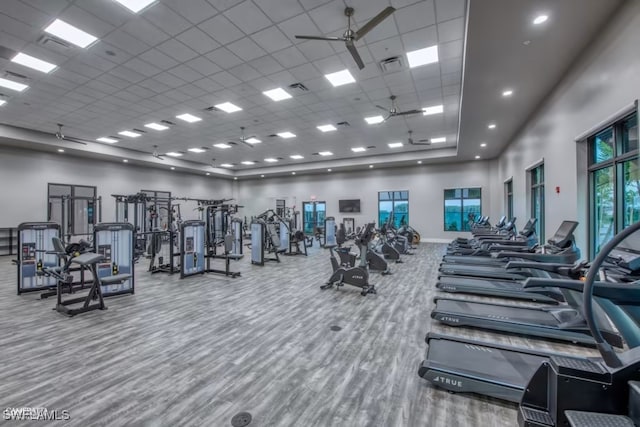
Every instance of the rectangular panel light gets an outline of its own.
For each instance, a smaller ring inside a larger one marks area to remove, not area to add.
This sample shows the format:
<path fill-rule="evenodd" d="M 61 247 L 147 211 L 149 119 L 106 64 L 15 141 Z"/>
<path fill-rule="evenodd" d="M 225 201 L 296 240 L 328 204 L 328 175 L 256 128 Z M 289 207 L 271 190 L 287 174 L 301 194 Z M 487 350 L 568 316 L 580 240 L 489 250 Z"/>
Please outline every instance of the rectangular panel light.
<path fill-rule="evenodd" d="M 333 155 L 333 153 L 329 151 L 324 151 L 317 153 L 321 156 L 329 156 Z"/>
<path fill-rule="evenodd" d="M 269 97 L 274 101 L 280 101 L 286 99 L 292 98 L 292 96 L 287 92 L 281 88 L 277 88 L 268 91 L 264 91 L 263 94 Z"/>
<path fill-rule="evenodd" d="M 196 116 L 186 113 L 185 114 L 177 115 L 176 118 L 191 123 L 197 122 L 202 120 L 202 119 Z"/>
<path fill-rule="evenodd" d="M 167 152 L 166 155 L 168 156 L 175 157 L 179 157 L 183 156 L 183 154 L 178 152 Z"/>
<path fill-rule="evenodd" d="M 221 167 L 230 168 L 234 166 L 232 164 L 224 163 L 220 165 Z"/>
<path fill-rule="evenodd" d="M 99 137 L 101 138 L 97 138 L 96 141 L 101 142 L 113 144 L 118 142 L 118 140 L 112 138 L 106 137 Z"/>
<path fill-rule="evenodd" d="M 432 138 L 431 141 L 433 143 L 441 143 L 446 142 L 446 137 L 438 137 L 436 138 Z"/>
<path fill-rule="evenodd" d="M 214 148 L 215 147 L 222 149 L 226 149 L 231 148 L 231 145 L 224 143 L 220 143 L 218 144 L 214 144 Z"/>
<path fill-rule="evenodd" d="M 379 115 L 377 116 L 366 117 L 365 120 L 368 124 L 376 124 L 380 123 L 384 121 L 384 117 Z"/>
<path fill-rule="evenodd" d="M 302 159 L 305 157 L 301 155 L 291 155 L 290 158 L 296 160 Z"/>
<path fill-rule="evenodd" d="M 244 165 L 253 165 L 256 163 L 253 161 L 242 161 L 241 163 Z"/>
<path fill-rule="evenodd" d="M 317 130 L 318 129 L 323 132 L 328 132 L 337 130 L 338 129 L 334 126 L 330 124 L 326 124 L 328 125 L 323 125 L 317 126 Z"/>
<path fill-rule="evenodd" d="M 48 26 L 44 31 L 66 41 L 82 48 L 85 48 L 93 43 L 97 40 L 97 37 L 83 31 L 57 18 L 53 23 Z"/>
<path fill-rule="evenodd" d="M 154 123 L 150 123 L 143 125 L 146 127 L 154 130 L 161 131 L 169 129 L 169 127 L 164 125 L 163 125 L 153 122 Z"/>
<path fill-rule="evenodd" d="M 262 142 L 262 141 L 254 137 L 250 137 L 245 140 L 245 142 L 252 144 L 257 144 Z"/>
<path fill-rule="evenodd" d="M 240 111 L 243 109 L 229 102 L 219 104 L 215 105 L 215 107 L 219 109 L 228 113 L 231 113 L 235 112 Z"/>
<path fill-rule="evenodd" d="M 118 132 L 118 134 L 129 137 L 134 138 L 141 136 L 139 133 L 130 131 L 120 131 L 122 132 Z"/>
<path fill-rule="evenodd" d="M 9 80 L 2 78 L 0 78 L 0 86 L 13 90 L 20 92 L 21 92 L 27 88 L 28 88 L 28 85 L 27 85 Z"/>
<path fill-rule="evenodd" d="M 46 73 L 48 73 L 57 67 L 56 65 L 39 59 L 29 55 L 23 53 L 19 53 L 13 57 L 11 61 L 30 68 Z"/>
<path fill-rule="evenodd" d="M 206 151 L 205 149 L 201 148 L 189 148 L 188 150 L 189 152 L 198 153 L 202 153 Z"/>
<path fill-rule="evenodd" d="M 289 139 L 287 138 L 292 138 L 296 137 L 296 135 L 288 131 L 283 132 L 277 134 L 277 135 L 282 138 Z"/>
<path fill-rule="evenodd" d="M 264 161 L 268 163 L 271 163 L 278 162 L 278 159 L 274 158 L 265 158 Z"/>
<path fill-rule="evenodd" d="M 354 78 L 351 74 L 348 69 L 346 69 L 341 71 L 333 73 L 327 74 L 325 76 L 334 87 L 355 82 Z"/>
<path fill-rule="evenodd" d="M 355 147 L 350 149 L 352 150 L 352 151 L 357 153 L 361 152 L 365 152 L 366 150 L 366 148 L 364 147 Z"/>
<path fill-rule="evenodd" d="M 407 57 L 410 68 L 412 68 L 437 62 L 439 61 L 438 52 L 438 45 L 433 46 L 408 52 L 407 53 Z"/>
<path fill-rule="evenodd" d="M 4 105 L 6 102 L 6 101 L 0 99 L 0 106 Z"/>
<path fill-rule="evenodd" d="M 157 0 L 114 0 L 133 12 L 137 13 L 152 3 Z"/>
<path fill-rule="evenodd" d="M 389 143 L 388 146 L 390 148 L 399 148 L 403 146 L 403 143 L 401 142 L 396 142 L 392 143 Z"/>
<path fill-rule="evenodd" d="M 432 106 L 423 108 L 423 116 L 436 114 L 443 113 L 443 105 L 435 105 L 437 106 Z"/>

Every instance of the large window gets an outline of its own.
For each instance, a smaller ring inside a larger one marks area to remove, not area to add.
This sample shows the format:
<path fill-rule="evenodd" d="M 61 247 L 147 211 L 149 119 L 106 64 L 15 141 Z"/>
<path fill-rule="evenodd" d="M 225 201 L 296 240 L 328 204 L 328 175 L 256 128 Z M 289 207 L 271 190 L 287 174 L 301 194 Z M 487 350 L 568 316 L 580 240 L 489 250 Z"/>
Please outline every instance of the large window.
<path fill-rule="evenodd" d="M 470 225 L 481 213 L 481 188 L 462 188 L 458 189 L 444 189 L 444 231 L 470 231 Z"/>
<path fill-rule="evenodd" d="M 389 217 L 392 218 L 394 226 L 397 228 L 404 224 L 409 224 L 409 198 L 408 191 L 384 191 L 379 193 L 379 200 L 378 217 L 380 226 L 388 221 Z"/>
<path fill-rule="evenodd" d="M 638 135 L 637 114 L 635 113 L 606 128 L 588 139 L 589 149 L 590 217 L 590 256 L 592 257 L 617 233 L 629 225 L 640 220 L 640 173 L 638 161 Z"/>
<path fill-rule="evenodd" d="M 93 234 L 93 228 L 97 223 L 101 221 L 101 200 L 97 195 L 97 188 L 93 186 L 48 183 L 48 211 L 47 220 L 61 224 L 61 234 L 64 239 L 70 240 L 71 236 L 87 236 Z"/>
<path fill-rule="evenodd" d="M 529 171 L 531 186 L 530 190 L 531 204 L 531 217 L 537 219 L 535 230 L 540 242 L 544 242 L 545 238 L 544 234 L 545 228 L 545 217 L 544 172 L 544 164 L 542 164 Z"/>
<path fill-rule="evenodd" d="M 324 223 L 326 216 L 326 203 L 323 201 L 311 201 L 307 202 L 303 202 L 303 229 L 305 234 L 314 235 L 318 230 L 318 228 L 324 228 Z"/>
<path fill-rule="evenodd" d="M 509 219 L 513 218 L 513 181 L 514 180 L 510 179 L 505 183 L 505 197 L 506 211 L 506 215 Z"/>

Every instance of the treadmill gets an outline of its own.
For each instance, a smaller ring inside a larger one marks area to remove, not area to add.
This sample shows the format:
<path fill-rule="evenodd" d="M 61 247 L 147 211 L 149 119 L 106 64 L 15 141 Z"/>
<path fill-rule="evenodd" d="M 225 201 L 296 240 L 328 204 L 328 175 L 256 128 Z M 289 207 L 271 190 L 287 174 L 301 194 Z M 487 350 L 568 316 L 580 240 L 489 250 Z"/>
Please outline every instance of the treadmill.
<path fill-rule="evenodd" d="M 501 259 L 524 259 L 537 261 L 550 262 L 569 264 L 575 262 L 580 256 L 580 252 L 575 246 L 575 241 L 573 234 L 578 225 L 578 222 L 572 221 L 563 221 L 553 237 L 548 240 L 548 244 L 545 248 L 549 247 L 551 254 L 541 253 L 533 253 L 502 251 L 496 253 L 496 258 Z M 487 265 L 467 265 L 460 263 L 443 263 L 439 269 L 440 275 L 477 277 L 498 279 L 505 280 L 522 280 L 532 276 L 531 272 L 525 269 L 512 269 L 508 272 L 503 266 Z"/>
<path fill-rule="evenodd" d="M 577 366 L 584 365 L 585 358 L 568 355 L 492 343 L 452 336 L 430 333 L 425 337 L 428 347 L 425 359 L 420 366 L 418 374 L 438 387 L 457 393 L 471 393 L 489 396 L 499 399 L 519 403 L 531 378 L 541 365 L 548 362 L 550 358 L 562 358 L 568 365 L 572 362 Z M 640 312 L 637 308 L 640 291 L 640 280 L 629 284 L 624 281 L 635 279 L 640 268 L 640 252 L 636 252 L 631 260 L 627 253 L 627 261 L 615 260 L 616 264 L 610 265 L 612 274 L 608 274 L 607 282 L 597 282 L 594 288 L 594 300 L 603 304 L 601 309 L 621 333 L 627 345 L 631 348 L 640 347 L 640 340 L 626 328 L 630 321 L 640 322 Z M 547 285 L 562 287 L 580 293 L 584 282 L 577 280 L 563 280 L 547 279 Z M 603 319 L 598 319 L 598 325 L 603 325 Z M 622 280 L 617 283 L 608 280 Z"/>

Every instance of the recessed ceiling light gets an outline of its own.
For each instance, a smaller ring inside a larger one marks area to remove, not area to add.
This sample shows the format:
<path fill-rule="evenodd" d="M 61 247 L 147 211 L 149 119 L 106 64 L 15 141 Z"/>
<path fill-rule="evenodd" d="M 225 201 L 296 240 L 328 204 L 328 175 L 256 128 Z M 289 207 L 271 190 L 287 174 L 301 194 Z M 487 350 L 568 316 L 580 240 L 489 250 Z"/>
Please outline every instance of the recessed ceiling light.
<path fill-rule="evenodd" d="M 302 159 L 305 158 L 301 155 L 291 155 L 290 158 L 296 160 Z"/>
<path fill-rule="evenodd" d="M 224 143 L 218 143 L 220 144 L 215 144 L 212 146 L 222 149 L 226 149 L 231 148 L 231 145 Z"/>
<path fill-rule="evenodd" d="M 219 109 L 228 113 L 231 113 L 235 112 L 240 111 L 243 109 L 229 102 L 219 104 L 215 105 L 215 107 Z"/>
<path fill-rule="evenodd" d="M 99 137 L 101 138 L 97 138 L 96 141 L 101 142 L 113 144 L 118 142 L 118 140 L 112 138 L 106 137 Z"/>
<path fill-rule="evenodd" d="M 496 128 L 496 124 L 492 123 L 491 122 L 488 126 L 488 129 L 494 129 Z"/>
<path fill-rule="evenodd" d="M 114 0 L 121 4 L 133 12 L 137 13 L 152 3 L 157 0 Z"/>
<path fill-rule="evenodd" d="M 360 152 L 365 152 L 366 150 L 366 148 L 364 147 L 354 147 L 350 149 L 352 150 L 352 151 L 357 153 Z"/>
<path fill-rule="evenodd" d="M 365 120 L 368 124 L 376 124 L 380 123 L 384 121 L 384 117 L 380 115 L 376 116 L 366 117 Z"/>
<path fill-rule="evenodd" d="M 277 135 L 282 138 L 289 139 L 287 138 L 292 138 L 296 137 L 296 135 L 288 131 L 283 132 L 277 134 Z"/>
<path fill-rule="evenodd" d="M 290 174 L 295 175 L 296 175 L 296 172 L 293 172 Z"/>
<path fill-rule="evenodd" d="M 317 130 L 318 129 L 323 132 L 335 131 L 337 128 L 331 124 L 326 124 L 328 125 L 323 125 L 317 126 Z"/>
<path fill-rule="evenodd" d="M 123 159 L 124 164 L 125 163 L 128 163 L 128 159 Z"/>
<path fill-rule="evenodd" d="M 262 173 L 261 178 L 264 178 L 266 176 L 263 174 Z"/>
<path fill-rule="evenodd" d="M 434 105 L 436 106 L 432 106 L 423 108 L 423 114 L 424 116 L 436 114 L 441 113 L 443 113 L 443 105 Z"/>
<path fill-rule="evenodd" d="M 1 99 L 0 100 L 0 106 L 4 105 L 4 104 L 7 102 Z"/>
<path fill-rule="evenodd" d="M 422 164 L 422 161 L 420 160 L 416 162 L 419 164 Z"/>
<path fill-rule="evenodd" d="M 436 137 L 438 138 L 433 138 L 430 140 L 432 144 L 433 143 L 441 143 L 446 142 L 446 137 Z"/>
<path fill-rule="evenodd" d="M 437 44 L 433 46 L 408 52 L 407 53 L 407 58 L 410 68 L 412 68 L 437 62 L 439 61 L 438 53 L 438 49 Z"/>
<path fill-rule="evenodd" d="M 475 159 L 480 159 L 480 157 L 481 156 L 477 155 L 476 154 Z"/>
<path fill-rule="evenodd" d="M 292 98 L 292 96 L 287 92 L 281 88 L 275 88 L 277 89 L 267 90 L 269 91 L 264 91 L 263 94 L 269 97 L 274 101 L 280 101 L 286 99 Z"/>
<path fill-rule="evenodd" d="M 168 156 L 175 157 L 179 157 L 183 156 L 183 154 L 178 152 L 167 152 L 166 155 Z"/>
<path fill-rule="evenodd" d="M 221 167 L 230 168 L 234 166 L 232 164 L 224 163 L 220 165 Z"/>
<path fill-rule="evenodd" d="M 265 158 L 264 161 L 268 163 L 271 163 L 278 162 L 278 159 L 274 158 Z"/>
<path fill-rule="evenodd" d="M 57 18 L 53 23 L 48 26 L 44 31 L 66 41 L 82 48 L 85 48 L 93 43 L 97 40 L 97 37 L 83 31 Z"/>
<path fill-rule="evenodd" d="M 484 148 L 488 145 L 486 143 L 482 143 L 481 142 L 480 147 Z"/>
<path fill-rule="evenodd" d="M 548 19 L 548 15 L 545 15 L 543 14 L 538 16 L 533 20 L 533 24 L 538 25 L 543 23 L 547 21 Z"/>
<path fill-rule="evenodd" d="M 333 155 L 333 153 L 329 151 L 322 151 L 318 153 L 321 156 L 329 156 Z"/>
<path fill-rule="evenodd" d="M 329 81 L 335 87 L 355 82 L 354 78 L 351 74 L 348 69 L 344 69 L 344 70 L 337 72 L 324 75 Z"/>
<path fill-rule="evenodd" d="M 56 65 L 39 59 L 29 55 L 23 53 L 19 53 L 13 57 L 11 61 L 33 69 L 46 73 L 48 73 L 57 67 Z"/>
<path fill-rule="evenodd" d="M 20 92 L 24 91 L 29 86 L 27 85 L 9 80 L 8 79 L 0 78 L 0 86 L 13 90 Z"/>
<path fill-rule="evenodd" d="M 251 137 L 247 139 L 244 141 L 251 144 L 257 144 L 262 142 L 262 141 L 254 137 Z"/>
<path fill-rule="evenodd" d="M 125 130 L 125 131 L 118 132 L 118 134 L 129 137 L 134 138 L 141 136 L 141 134 L 136 132 L 128 131 Z"/>
<path fill-rule="evenodd" d="M 172 167 L 169 169 L 174 170 L 175 170 L 175 167 Z"/>
<path fill-rule="evenodd" d="M 375 166 L 373 165 L 369 165 L 369 168 L 373 168 Z"/>
<path fill-rule="evenodd" d="M 185 114 L 177 115 L 176 118 L 180 119 L 187 122 L 192 123 L 197 122 L 202 120 L 202 119 L 196 116 L 186 113 Z"/>
<path fill-rule="evenodd" d="M 327 171 L 330 172 L 333 170 L 330 168 L 328 168 Z"/>
<path fill-rule="evenodd" d="M 236 177 L 234 177 L 234 180 L 238 180 L 238 178 Z"/>
<path fill-rule="evenodd" d="M 143 125 L 146 127 L 155 130 L 159 131 L 163 131 L 169 129 L 169 127 L 153 122 L 154 123 L 150 123 Z"/>
<path fill-rule="evenodd" d="M 244 165 L 253 165 L 256 163 L 253 161 L 242 161 L 241 163 Z"/>
<path fill-rule="evenodd" d="M 389 143 L 388 146 L 390 148 L 399 148 L 403 146 L 403 143 L 401 142 L 392 142 L 394 143 Z"/>
<path fill-rule="evenodd" d="M 189 152 L 198 153 L 202 153 L 206 151 L 205 149 L 201 148 L 189 148 L 188 150 Z"/>
<path fill-rule="evenodd" d="M 508 97 L 512 95 L 513 95 L 513 90 L 509 89 L 502 91 L 502 96 L 504 97 Z"/>
<path fill-rule="evenodd" d="M 57 151 L 61 153 L 62 153 L 66 150 L 62 149 L 58 149 Z"/>
<path fill-rule="evenodd" d="M 206 172 L 206 176 L 210 176 L 210 173 L 208 172 Z"/>

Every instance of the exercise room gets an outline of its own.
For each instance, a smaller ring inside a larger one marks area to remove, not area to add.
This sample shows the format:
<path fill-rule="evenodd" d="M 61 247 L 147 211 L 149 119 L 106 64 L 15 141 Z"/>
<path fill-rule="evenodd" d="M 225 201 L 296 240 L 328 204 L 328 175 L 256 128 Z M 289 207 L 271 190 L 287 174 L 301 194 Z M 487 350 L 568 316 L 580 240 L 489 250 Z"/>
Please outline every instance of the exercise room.
<path fill-rule="evenodd" d="M 640 0 L 1 0 L 0 5 L 0 369 L 0 409 L 3 426 L 85 426 L 560 427 L 640 427 L 640 179 L 638 113 L 640 93 Z"/>

